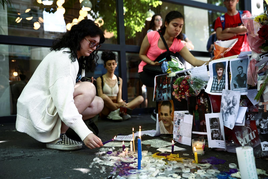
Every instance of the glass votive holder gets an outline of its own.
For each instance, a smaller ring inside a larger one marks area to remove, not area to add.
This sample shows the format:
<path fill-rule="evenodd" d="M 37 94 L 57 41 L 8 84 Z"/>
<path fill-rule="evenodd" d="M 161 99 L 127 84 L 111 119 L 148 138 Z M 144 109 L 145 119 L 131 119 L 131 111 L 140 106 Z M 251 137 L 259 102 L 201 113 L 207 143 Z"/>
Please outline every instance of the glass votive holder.
<path fill-rule="evenodd" d="M 194 154 L 195 152 L 199 155 L 203 155 L 204 153 L 205 143 L 205 139 L 204 141 L 196 140 L 192 139 L 192 150 Z"/>

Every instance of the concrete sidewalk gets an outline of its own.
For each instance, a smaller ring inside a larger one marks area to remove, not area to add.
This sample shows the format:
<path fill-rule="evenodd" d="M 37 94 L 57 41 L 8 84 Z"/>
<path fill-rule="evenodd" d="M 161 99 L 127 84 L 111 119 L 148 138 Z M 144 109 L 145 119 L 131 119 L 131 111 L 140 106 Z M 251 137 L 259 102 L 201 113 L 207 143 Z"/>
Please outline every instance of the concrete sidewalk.
<path fill-rule="evenodd" d="M 3 179 L 61 179 L 72 178 L 76 179 L 85 178 L 108 178 L 111 168 L 107 167 L 106 169 L 106 173 L 100 173 L 98 168 L 91 168 L 89 167 L 96 155 L 94 154 L 100 149 L 94 149 L 92 150 L 85 147 L 81 150 L 73 151 L 60 151 L 48 149 L 41 143 L 24 134 L 20 133 L 15 130 L 15 123 L 4 123 L 0 125 L 0 178 Z M 137 115 L 126 121 L 120 121 L 98 120 L 96 123 L 99 129 L 99 136 L 102 140 L 104 142 L 112 138 L 118 134 L 123 134 L 127 135 L 132 133 L 132 127 L 134 127 L 137 132 L 139 126 L 142 126 L 142 130 L 148 130 L 155 129 L 155 121 L 151 120 L 150 115 Z M 208 158 L 213 156 L 227 161 L 223 164 L 216 167 L 221 171 L 229 171 L 229 163 L 237 163 L 236 154 L 225 152 L 220 152 L 210 149 L 206 149 L 205 155 L 200 157 L 200 161 L 204 158 Z M 257 168 L 264 169 L 268 173 L 267 160 L 263 159 L 256 159 L 256 164 Z M 177 146 L 186 148 L 190 158 L 193 157 L 191 147 L 176 143 Z"/>

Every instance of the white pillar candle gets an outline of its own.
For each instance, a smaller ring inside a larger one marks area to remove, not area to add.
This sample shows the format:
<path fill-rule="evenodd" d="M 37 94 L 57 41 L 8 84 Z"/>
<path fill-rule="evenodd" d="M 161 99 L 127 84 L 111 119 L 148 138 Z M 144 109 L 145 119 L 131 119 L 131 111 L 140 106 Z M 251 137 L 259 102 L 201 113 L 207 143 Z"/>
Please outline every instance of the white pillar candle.
<path fill-rule="evenodd" d="M 246 146 L 242 147 L 237 147 L 236 150 L 237 157 L 238 161 L 239 169 L 240 169 L 241 177 L 243 179 L 258 179 L 256 167 L 255 162 L 255 158 L 253 152 L 253 148 L 249 146 Z"/>

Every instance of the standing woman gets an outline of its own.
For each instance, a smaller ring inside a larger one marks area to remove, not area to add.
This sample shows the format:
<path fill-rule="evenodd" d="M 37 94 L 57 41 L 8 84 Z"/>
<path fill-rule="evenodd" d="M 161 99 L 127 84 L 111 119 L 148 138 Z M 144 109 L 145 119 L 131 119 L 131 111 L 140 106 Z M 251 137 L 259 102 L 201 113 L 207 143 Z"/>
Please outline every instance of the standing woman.
<path fill-rule="evenodd" d="M 75 131 L 87 147 L 91 149 L 103 146 L 101 139 L 94 135 L 92 131 L 87 127 L 83 120 L 91 118 L 101 112 L 103 108 L 103 100 L 99 97 L 95 97 L 96 93 L 95 86 L 89 82 L 76 81 L 79 68 L 83 67 L 86 70 L 94 71 L 96 64 L 97 50 L 104 41 L 104 36 L 102 31 L 92 20 L 83 20 L 78 24 L 73 26 L 70 31 L 66 32 L 63 37 L 57 40 L 51 48 L 51 52 L 44 58 L 37 68 L 22 92 L 18 100 L 17 107 L 17 112 L 16 129 L 29 135 L 39 141 L 45 143 L 47 148 L 62 150 L 73 150 L 82 148 L 82 143 L 68 138 L 65 133 L 69 127 Z"/>
<path fill-rule="evenodd" d="M 123 116 L 120 116 L 120 112 L 120 108 L 131 109 L 131 110 L 135 108 L 142 103 L 144 99 L 143 98 L 142 96 L 138 96 L 134 99 L 131 102 L 127 103 L 122 99 L 122 89 L 123 83 L 122 78 L 116 76 L 114 73 L 117 66 L 116 58 L 115 54 L 111 51 L 104 51 L 101 57 L 104 62 L 104 67 L 106 68 L 107 72 L 107 73 L 97 78 L 97 85 L 98 95 L 103 99 L 104 103 L 104 107 L 101 113 L 102 116 L 107 116 L 108 119 L 115 120 L 119 120 L 128 119 L 132 116 L 126 113 L 121 114 Z"/>
<path fill-rule="evenodd" d="M 162 53 L 166 52 L 166 48 L 161 38 L 159 33 L 156 31 L 152 31 L 154 32 L 147 33 L 141 45 L 139 56 L 142 61 L 140 63 L 138 68 L 138 72 L 142 83 L 146 85 L 148 93 L 148 104 L 152 101 L 153 94 L 154 80 L 154 75 L 147 73 L 143 71 L 143 67 L 148 64 L 154 66 L 161 65 L 157 62 L 154 62 L 157 57 Z M 166 15 L 164 25 L 160 30 L 160 32 L 163 36 L 169 48 L 169 50 L 175 53 L 177 52 L 189 63 L 194 66 L 200 66 L 205 63 L 205 61 L 199 60 L 194 57 L 184 45 L 180 39 L 182 39 L 182 34 L 181 32 L 184 24 L 184 20 L 183 16 L 180 12 L 176 11 L 171 11 Z M 151 108 L 153 106 L 147 105 Z"/>
<path fill-rule="evenodd" d="M 157 31 L 161 28 L 162 24 L 162 18 L 160 14 L 156 14 L 152 16 L 152 20 L 150 21 L 149 28 L 147 32 L 147 33 L 153 31 Z"/>

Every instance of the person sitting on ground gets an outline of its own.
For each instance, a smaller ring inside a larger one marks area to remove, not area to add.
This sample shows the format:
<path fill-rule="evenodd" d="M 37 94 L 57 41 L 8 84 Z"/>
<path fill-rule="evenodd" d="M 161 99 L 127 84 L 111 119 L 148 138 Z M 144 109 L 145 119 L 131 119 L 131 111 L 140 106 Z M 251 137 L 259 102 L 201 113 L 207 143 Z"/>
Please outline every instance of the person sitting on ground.
<path fill-rule="evenodd" d="M 71 30 L 67 32 L 52 45 L 51 51 L 42 61 L 37 68 L 29 81 L 24 88 L 18 100 L 17 107 L 16 129 L 20 132 L 26 133 L 37 140 L 46 144 L 46 148 L 61 150 L 73 150 L 82 148 L 82 142 L 75 141 L 67 137 L 66 132 L 69 127 L 74 130 L 87 147 L 91 149 L 103 146 L 101 139 L 94 134 L 87 126 L 83 120 L 91 119 L 102 111 L 104 104 L 102 99 L 96 95 L 95 86 L 90 82 L 82 82 L 77 80 L 79 68 L 83 66 L 87 70 L 94 71 L 96 65 L 97 55 L 97 50 L 105 40 L 102 30 L 91 20 L 82 20 L 76 25 L 72 26 Z"/>
<path fill-rule="evenodd" d="M 114 120 L 118 120 L 129 119 L 131 116 L 125 112 L 125 113 L 122 114 L 122 118 L 120 115 L 120 107 L 122 112 L 124 109 L 128 109 L 132 110 L 138 106 L 142 103 L 144 99 L 141 95 L 136 97 L 135 99 L 128 103 L 124 102 L 122 98 L 122 87 L 123 83 L 122 78 L 116 76 L 114 73 L 117 66 L 116 57 L 114 53 L 110 51 L 104 51 L 101 57 L 104 62 L 104 67 L 106 68 L 107 72 L 107 73 L 97 78 L 97 88 L 98 94 L 104 101 L 104 107 L 101 113 L 101 116 L 107 116 L 108 119 Z"/>
<path fill-rule="evenodd" d="M 152 20 L 150 21 L 149 28 L 147 32 L 147 33 L 153 31 L 157 31 L 161 28 L 162 24 L 162 18 L 160 14 L 156 14 L 152 16 Z"/>

